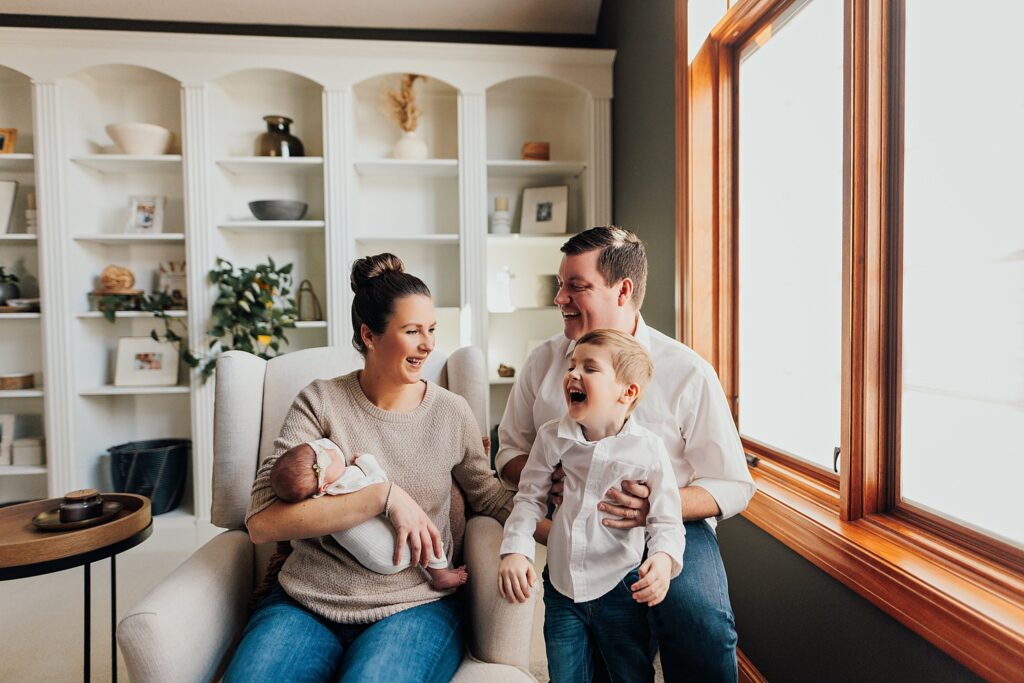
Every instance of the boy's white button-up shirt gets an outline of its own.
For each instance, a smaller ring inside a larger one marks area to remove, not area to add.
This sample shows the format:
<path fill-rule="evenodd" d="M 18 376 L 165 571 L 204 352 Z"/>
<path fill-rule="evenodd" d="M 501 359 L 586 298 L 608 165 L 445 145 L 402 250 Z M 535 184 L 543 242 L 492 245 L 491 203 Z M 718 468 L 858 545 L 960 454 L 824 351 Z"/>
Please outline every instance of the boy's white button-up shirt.
<path fill-rule="evenodd" d="M 565 473 L 563 503 L 555 512 L 547 546 L 547 565 L 551 582 L 558 591 L 576 602 L 593 600 L 607 593 L 631 570 L 640 565 L 645 543 L 645 528 L 617 529 L 605 526 L 597 506 L 611 487 L 619 487 L 624 479 L 644 481 L 652 489 L 646 531 L 649 556 L 663 551 L 672 558 L 672 578 L 682 570 L 685 533 L 680 514 L 680 496 L 667 451 L 661 439 L 629 418 L 618 434 L 595 442 L 586 440 L 579 424 L 566 416 L 544 424 L 539 430 L 522 475 L 514 509 L 506 522 L 500 554 L 521 553 L 533 561 L 535 552 L 534 532 L 537 524 L 546 514 L 552 471 L 560 462 Z"/>
<path fill-rule="evenodd" d="M 639 315 L 634 338 L 650 352 L 654 366 L 654 375 L 632 415 L 638 423 L 661 437 L 667 449 L 679 486 L 700 486 L 712 495 L 721 510 L 720 520 L 743 512 L 755 491 L 738 433 L 722 387 L 712 366 L 687 346 L 647 326 Z M 494 466 L 499 475 L 506 464 L 516 456 L 529 453 L 539 426 L 566 413 L 562 383 L 575 342 L 560 334 L 550 338 L 531 352 L 512 389 L 499 429 L 499 449 Z M 708 522 L 713 528 L 717 520 L 710 518 Z"/>

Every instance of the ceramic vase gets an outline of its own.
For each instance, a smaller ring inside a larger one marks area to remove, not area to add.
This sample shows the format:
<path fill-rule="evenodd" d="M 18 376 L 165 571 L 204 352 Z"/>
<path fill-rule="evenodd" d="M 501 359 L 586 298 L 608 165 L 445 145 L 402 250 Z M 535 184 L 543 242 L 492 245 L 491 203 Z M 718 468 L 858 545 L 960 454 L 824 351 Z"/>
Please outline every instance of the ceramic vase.
<path fill-rule="evenodd" d="M 393 156 L 395 159 L 416 160 L 426 159 L 428 155 L 427 143 L 419 137 L 415 131 L 406 131 L 396 143 L 393 149 Z"/>
<path fill-rule="evenodd" d="M 267 124 L 267 131 L 257 138 L 256 149 L 257 156 L 286 157 L 304 157 L 304 146 L 300 139 L 290 133 L 290 126 L 293 120 L 285 116 L 275 115 L 269 115 L 262 118 Z"/>

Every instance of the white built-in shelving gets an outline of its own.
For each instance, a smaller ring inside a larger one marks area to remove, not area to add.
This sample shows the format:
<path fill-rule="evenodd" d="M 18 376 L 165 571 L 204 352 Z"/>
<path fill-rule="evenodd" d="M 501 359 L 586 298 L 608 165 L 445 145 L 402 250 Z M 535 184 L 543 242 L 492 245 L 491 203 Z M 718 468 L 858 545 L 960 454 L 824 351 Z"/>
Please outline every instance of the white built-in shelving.
<path fill-rule="evenodd" d="M 0 392 L 0 411 L 44 414 L 49 461 L 46 467 L 0 481 L 0 501 L 108 484 L 102 463 L 107 447 L 127 441 L 169 437 L 192 438 L 191 490 L 181 511 L 161 517 L 159 529 L 186 526 L 208 515 L 211 489 L 213 386 L 182 365 L 176 387 L 113 387 L 118 339 L 162 330 L 163 322 L 143 311 L 123 311 L 110 325 L 87 299 L 104 267 L 113 263 L 133 270 L 138 290 L 154 291 L 161 262 L 187 262 L 189 310 L 170 312 L 173 326 L 186 325 L 192 348 L 203 347 L 215 291 L 205 279 L 219 257 L 248 268 L 267 260 L 293 264 L 293 295 L 307 279 L 319 298 L 326 321 L 300 321 L 288 334 L 288 351 L 326 345 L 351 349 L 349 267 L 356 257 L 390 250 L 431 288 L 436 308 L 438 350 L 448 353 L 468 343 L 486 351 L 492 421 L 502 408 L 512 380 L 494 377 L 499 361 L 520 368 L 530 345 L 560 330 L 559 313 L 551 304 L 551 284 L 565 236 L 518 235 L 520 197 L 525 188 L 561 184 L 570 186 L 568 233 L 610 220 L 611 51 L 472 45 L 147 34 L 0 27 L 0 125 L 20 129 L 15 155 L 0 155 L 0 177 L 20 182 L 13 227 L 0 237 L 0 264 L 32 276 L 23 296 L 43 295 L 43 314 L 0 314 L 0 372 L 45 370 L 46 391 Z M 416 86 L 422 114 L 416 134 L 428 145 L 426 160 L 394 159 L 391 151 L 401 132 L 383 113 L 382 94 L 409 71 L 430 77 Z M 156 123 L 175 134 L 167 154 L 143 157 L 120 154 L 104 130 L 107 124 L 132 121 Z M 286 115 L 305 147 L 304 157 L 255 157 L 265 115 Z M 163 232 L 141 236 L 126 232 L 132 196 L 164 196 Z M 249 202 L 272 199 L 306 202 L 303 221 L 259 221 L 248 209 Z M 506 267 L 512 271 L 514 313 L 488 313 L 487 302 L 494 274 Z M 496 196 L 508 196 L 513 216 L 513 235 L 489 236 L 488 227 Z M 26 191 L 38 194 L 41 236 L 23 234 Z M 550 141 L 551 161 L 520 161 L 522 143 Z"/>

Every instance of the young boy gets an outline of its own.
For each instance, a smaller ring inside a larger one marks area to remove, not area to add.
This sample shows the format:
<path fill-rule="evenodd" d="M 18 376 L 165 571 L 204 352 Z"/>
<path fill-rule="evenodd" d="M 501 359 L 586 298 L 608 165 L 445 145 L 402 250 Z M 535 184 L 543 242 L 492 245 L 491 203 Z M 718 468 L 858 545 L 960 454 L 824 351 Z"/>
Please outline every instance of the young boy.
<path fill-rule="evenodd" d="M 283 453 L 271 469 L 270 482 L 276 496 L 283 501 L 291 503 L 313 497 L 351 493 L 375 483 L 388 482 L 387 476 L 372 454 L 355 454 L 348 464 L 339 447 L 329 439 L 324 438 L 300 444 Z M 396 533 L 390 523 L 380 516 L 376 516 L 352 528 L 332 534 L 336 541 L 368 569 L 381 574 L 393 574 L 410 567 L 410 555 L 408 547 L 403 548 L 398 566 L 393 561 Z M 425 569 L 433 587 L 443 590 L 464 584 L 468 577 L 465 567 L 450 568 L 447 558 L 432 558 Z"/>
<path fill-rule="evenodd" d="M 590 681 L 592 651 L 596 646 L 606 663 L 612 680 L 654 680 L 647 609 L 664 600 L 671 579 L 681 572 L 685 538 L 678 487 L 662 440 L 629 417 L 652 377 L 653 367 L 647 351 L 629 335 L 613 330 L 593 330 L 580 338 L 573 351 L 562 386 L 569 411 L 565 417 L 545 423 L 538 432 L 521 478 L 513 512 L 506 522 L 498 577 L 499 593 L 511 602 L 527 600 L 536 578 L 533 566 L 535 525 L 545 516 L 552 472 L 560 462 L 565 472 L 563 502 L 555 512 L 547 546 L 547 565 L 544 571 L 545 635 L 550 681 Z M 639 527 L 624 531 L 603 525 L 597 506 L 611 488 L 620 487 L 623 480 L 642 481 L 651 489 L 646 527 L 648 558 L 642 562 L 646 531 Z"/>

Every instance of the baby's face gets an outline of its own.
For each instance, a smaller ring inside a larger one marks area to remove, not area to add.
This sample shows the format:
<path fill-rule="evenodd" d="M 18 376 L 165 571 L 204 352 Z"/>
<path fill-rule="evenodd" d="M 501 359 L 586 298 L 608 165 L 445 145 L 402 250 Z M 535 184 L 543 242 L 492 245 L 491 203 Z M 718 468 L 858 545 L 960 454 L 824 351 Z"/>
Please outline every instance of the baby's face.
<path fill-rule="evenodd" d="M 583 425 L 598 425 L 624 415 L 629 403 L 623 398 L 627 388 L 616 380 L 610 351 L 606 348 L 590 344 L 576 345 L 571 357 L 569 367 L 563 381 L 563 388 L 570 418 Z"/>
<path fill-rule="evenodd" d="M 340 451 L 335 448 L 329 447 L 323 447 L 324 454 L 328 456 L 330 462 L 324 469 L 324 483 L 319 492 L 323 493 L 327 486 L 333 483 L 340 478 L 347 468 L 343 457 Z M 322 462 L 319 464 L 324 467 Z"/>

